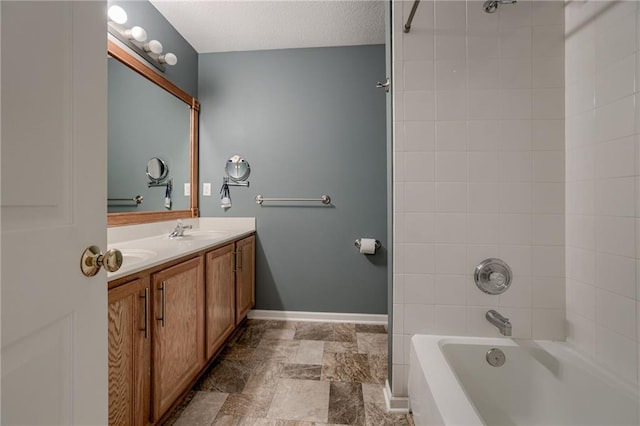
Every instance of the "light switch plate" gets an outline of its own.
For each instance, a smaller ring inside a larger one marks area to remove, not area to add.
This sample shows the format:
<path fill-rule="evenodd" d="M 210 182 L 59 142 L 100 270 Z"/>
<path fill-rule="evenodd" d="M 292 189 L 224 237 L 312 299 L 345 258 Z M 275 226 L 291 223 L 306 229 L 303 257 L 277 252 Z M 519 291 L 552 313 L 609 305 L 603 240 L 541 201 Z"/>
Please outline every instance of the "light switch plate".
<path fill-rule="evenodd" d="M 211 196 L 211 183 L 203 183 L 203 196 Z"/>
<path fill-rule="evenodd" d="M 190 183 L 184 183 L 184 196 L 190 196 Z"/>

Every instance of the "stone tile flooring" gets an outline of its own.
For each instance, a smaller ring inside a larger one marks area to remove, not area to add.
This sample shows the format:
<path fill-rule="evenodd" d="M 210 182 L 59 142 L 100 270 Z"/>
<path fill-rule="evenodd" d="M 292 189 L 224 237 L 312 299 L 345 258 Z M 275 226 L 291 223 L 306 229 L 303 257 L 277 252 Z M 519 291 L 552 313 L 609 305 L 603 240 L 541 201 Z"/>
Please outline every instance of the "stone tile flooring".
<path fill-rule="evenodd" d="M 390 414 L 385 411 L 383 388 L 387 375 L 387 335 L 385 326 L 347 323 L 327 323 L 248 320 L 236 338 L 228 346 L 190 392 L 165 425 L 185 426 L 216 425 L 262 426 L 312 426 L 329 425 L 389 426 L 414 425 L 411 415 Z"/>

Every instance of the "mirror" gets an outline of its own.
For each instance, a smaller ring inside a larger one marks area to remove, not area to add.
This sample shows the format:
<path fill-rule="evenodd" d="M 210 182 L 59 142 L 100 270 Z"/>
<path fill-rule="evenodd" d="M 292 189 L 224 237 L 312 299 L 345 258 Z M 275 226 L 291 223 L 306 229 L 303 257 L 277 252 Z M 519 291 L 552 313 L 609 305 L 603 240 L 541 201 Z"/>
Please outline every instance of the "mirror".
<path fill-rule="evenodd" d="M 197 100 L 145 65 L 141 61 L 112 41 L 108 39 L 109 71 L 109 151 L 108 175 L 109 185 L 108 226 L 124 225 L 194 217 L 198 217 L 197 191 L 191 190 L 189 196 L 183 196 L 183 186 L 188 183 L 191 188 L 197 188 L 197 157 L 199 104 Z M 171 180 L 175 186 L 168 208 L 165 198 L 164 182 Z M 143 203 L 114 202 L 110 200 L 132 199 L 136 195 L 143 195 Z M 146 175 L 143 170 L 146 161 Z"/>
<path fill-rule="evenodd" d="M 250 174 L 250 168 L 249 164 L 243 157 L 238 155 L 235 155 L 228 159 L 226 163 L 225 170 L 227 175 L 232 181 L 237 182 L 242 182 L 247 180 Z"/>
<path fill-rule="evenodd" d="M 167 177 L 169 173 L 169 169 L 166 163 L 162 159 L 154 157 L 147 162 L 146 173 L 149 179 L 153 183 L 160 183 L 164 181 Z"/>

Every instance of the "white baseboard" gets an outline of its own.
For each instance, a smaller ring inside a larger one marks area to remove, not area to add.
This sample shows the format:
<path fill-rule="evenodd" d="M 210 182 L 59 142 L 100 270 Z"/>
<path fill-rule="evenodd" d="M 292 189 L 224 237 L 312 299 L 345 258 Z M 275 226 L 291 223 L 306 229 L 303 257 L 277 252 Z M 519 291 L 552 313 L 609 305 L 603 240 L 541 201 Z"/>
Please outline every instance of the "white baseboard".
<path fill-rule="evenodd" d="M 387 325 L 389 317 L 385 314 L 365 314 L 343 313 L 310 312 L 294 311 L 255 310 L 254 310 L 251 310 L 248 314 L 248 318 L 252 319 L 271 320 L 303 321 L 316 322 L 358 323 Z"/>
<path fill-rule="evenodd" d="M 384 393 L 386 408 L 388 412 L 393 413 L 403 414 L 409 413 L 410 408 L 409 401 L 409 397 L 393 397 L 388 380 L 385 382 Z"/>

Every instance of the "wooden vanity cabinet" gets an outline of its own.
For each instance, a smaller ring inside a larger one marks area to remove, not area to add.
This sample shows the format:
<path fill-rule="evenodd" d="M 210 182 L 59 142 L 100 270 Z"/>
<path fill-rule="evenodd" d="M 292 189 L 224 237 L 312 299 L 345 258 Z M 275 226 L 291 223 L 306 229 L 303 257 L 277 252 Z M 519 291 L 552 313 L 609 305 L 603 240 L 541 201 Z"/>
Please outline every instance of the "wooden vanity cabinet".
<path fill-rule="evenodd" d="M 235 310 L 234 243 L 206 253 L 206 275 L 205 279 L 206 287 L 206 332 L 207 336 L 206 343 L 206 353 L 207 359 L 211 359 L 221 347 L 227 338 L 233 331 L 235 327 Z"/>
<path fill-rule="evenodd" d="M 255 239 L 253 235 L 212 250 L 200 252 L 197 256 L 168 267 L 159 266 L 137 274 L 137 278 L 129 281 L 124 278 L 110 283 L 108 307 L 109 383 L 109 426 L 144 426 L 161 423 L 172 407 L 205 369 L 255 303 Z"/>
<path fill-rule="evenodd" d="M 236 325 L 240 323 L 255 304 L 255 236 L 252 235 L 236 242 Z"/>
<path fill-rule="evenodd" d="M 150 344 L 151 338 L 149 310 L 150 294 L 149 276 L 124 284 L 108 291 L 108 367 L 109 389 L 109 426 L 137 426 L 150 424 Z"/>
<path fill-rule="evenodd" d="M 152 387 L 153 403 L 153 420 L 157 421 L 181 395 L 206 363 L 204 345 L 205 341 L 204 328 L 204 281 L 203 258 L 200 256 L 163 270 L 152 275 L 153 301 L 153 342 L 152 357 L 153 379 Z"/>

